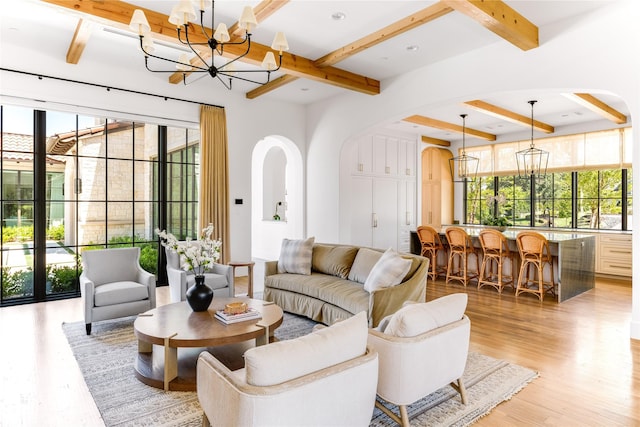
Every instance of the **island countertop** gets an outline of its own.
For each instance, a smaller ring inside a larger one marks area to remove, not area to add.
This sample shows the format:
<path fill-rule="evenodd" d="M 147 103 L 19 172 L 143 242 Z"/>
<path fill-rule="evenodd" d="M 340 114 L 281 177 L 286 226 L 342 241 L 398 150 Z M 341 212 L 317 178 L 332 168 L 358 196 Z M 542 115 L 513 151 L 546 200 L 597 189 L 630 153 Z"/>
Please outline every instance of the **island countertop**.
<path fill-rule="evenodd" d="M 595 284 L 595 236 L 591 234 L 567 231 L 559 232 L 538 229 L 514 228 L 502 232 L 507 239 L 510 250 L 518 254 L 516 239 L 517 234 L 522 231 L 534 231 L 538 232 L 547 238 L 553 259 L 555 274 L 555 280 L 557 284 L 557 302 L 561 302 L 594 288 Z M 474 246 L 481 248 L 478 236 L 483 229 L 495 227 L 477 226 L 455 226 L 462 228 L 471 236 Z M 416 231 L 411 231 L 410 249 L 413 254 L 421 254 L 421 245 Z M 445 230 L 452 225 L 444 225 L 439 231 L 442 241 L 446 244 Z"/>
<path fill-rule="evenodd" d="M 508 239 L 515 239 L 518 233 L 522 231 L 534 231 L 541 234 L 550 242 L 559 242 L 584 238 L 593 236 L 591 234 L 572 231 L 549 231 L 549 229 L 531 228 L 516 228 L 512 229 L 508 228 L 501 233 Z M 477 237 L 482 230 L 488 228 L 487 226 L 473 226 L 443 225 L 439 233 L 444 235 L 446 228 L 453 226 L 463 228 L 471 237 Z"/>

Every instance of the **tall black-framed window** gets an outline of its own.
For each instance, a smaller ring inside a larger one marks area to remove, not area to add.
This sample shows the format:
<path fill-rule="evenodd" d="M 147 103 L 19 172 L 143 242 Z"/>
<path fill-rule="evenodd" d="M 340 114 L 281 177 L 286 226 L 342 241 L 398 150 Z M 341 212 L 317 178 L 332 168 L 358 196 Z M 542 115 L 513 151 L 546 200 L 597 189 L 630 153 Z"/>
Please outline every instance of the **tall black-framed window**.
<path fill-rule="evenodd" d="M 173 223 L 193 234 L 195 223 L 193 212 L 197 212 L 197 193 L 199 133 L 194 129 L 173 128 L 112 118 L 88 116 L 52 111 L 41 111 L 3 104 L 0 108 L 0 132 L 2 136 L 0 174 L 0 214 L 2 241 L 0 264 L 2 283 L 1 305 L 33 302 L 79 295 L 78 278 L 82 271 L 81 254 L 87 250 L 125 246 L 141 247 L 141 266 L 155 274 L 161 266 L 155 227 L 165 227 L 168 201 L 158 185 L 168 162 L 167 147 L 180 146 L 191 155 L 171 159 L 173 165 L 186 171 L 180 175 L 184 182 L 173 185 L 186 187 L 187 191 L 172 195 L 171 203 L 184 204 L 187 197 L 191 213 L 183 212 L 184 216 L 175 218 Z"/>
<path fill-rule="evenodd" d="M 630 230 L 632 210 L 632 194 L 631 169 L 607 169 L 549 173 L 542 180 L 531 177 L 521 178 L 517 176 L 483 177 L 467 184 L 467 210 L 465 214 L 466 224 L 484 224 L 489 217 L 504 214 L 513 226 L 622 230 Z M 496 201 L 496 196 L 501 196 L 499 205 Z"/>

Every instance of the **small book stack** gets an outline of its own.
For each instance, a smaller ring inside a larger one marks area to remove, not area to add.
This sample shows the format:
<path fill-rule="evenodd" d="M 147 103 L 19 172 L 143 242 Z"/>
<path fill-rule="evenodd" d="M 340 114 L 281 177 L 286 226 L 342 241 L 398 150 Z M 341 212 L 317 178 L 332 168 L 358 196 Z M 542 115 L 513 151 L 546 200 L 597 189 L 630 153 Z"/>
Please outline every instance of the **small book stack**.
<path fill-rule="evenodd" d="M 248 307 L 245 312 L 234 314 L 227 314 L 224 310 L 220 310 L 216 311 L 215 317 L 222 322 L 226 324 L 230 324 L 244 321 L 260 319 L 262 317 L 261 312 L 253 308 Z"/>

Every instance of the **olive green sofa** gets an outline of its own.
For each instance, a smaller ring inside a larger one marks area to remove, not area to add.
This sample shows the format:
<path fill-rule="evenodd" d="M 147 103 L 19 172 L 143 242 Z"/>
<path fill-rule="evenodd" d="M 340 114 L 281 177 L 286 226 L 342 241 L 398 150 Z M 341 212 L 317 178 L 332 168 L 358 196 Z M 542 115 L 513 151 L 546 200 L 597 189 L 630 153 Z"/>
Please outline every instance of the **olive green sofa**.
<path fill-rule="evenodd" d="M 382 250 L 348 245 L 317 243 L 313 245 L 311 275 L 278 272 L 278 261 L 269 261 L 265 262 L 264 299 L 276 303 L 285 311 L 305 316 L 313 320 L 329 325 L 363 311 L 367 312 L 369 327 L 375 327 L 386 316 L 399 310 L 405 301 L 425 302 L 427 275 L 429 259 L 417 255 L 401 253 L 401 257 L 412 261 L 408 272 L 399 284 L 369 292 L 364 289 L 364 284 L 369 273 L 384 251 Z"/>

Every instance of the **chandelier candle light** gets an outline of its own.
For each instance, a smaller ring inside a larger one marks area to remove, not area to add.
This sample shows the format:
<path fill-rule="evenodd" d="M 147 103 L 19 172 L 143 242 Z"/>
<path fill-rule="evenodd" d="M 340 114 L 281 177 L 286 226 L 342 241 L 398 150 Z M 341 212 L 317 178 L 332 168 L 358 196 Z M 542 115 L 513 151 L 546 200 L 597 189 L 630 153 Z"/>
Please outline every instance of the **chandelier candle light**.
<path fill-rule="evenodd" d="M 465 126 L 466 113 L 459 116 L 463 119 L 462 132 L 462 151 L 460 156 L 454 157 L 449 159 L 449 162 L 452 179 L 455 182 L 466 182 L 475 180 L 479 163 L 479 158 L 466 155 L 465 134 L 466 127 Z M 456 179 L 456 171 L 457 175 L 458 179 Z"/>
<path fill-rule="evenodd" d="M 244 39 L 232 41 L 226 25 L 222 22 L 215 28 L 215 1 L 211 0 L 211 29 L 216 28 L 211 36 L 204 25 L 205 0 L 200 0 L 200 27 L 207 42 L 196 42 L 189 39 L 194 37 L 194 29 L 198 27 L 189 23 L 196 20 L 196 14 L 192 4 L 192 0 L 180 0 L 178 4 L 174 6 L 168 19 L 170 23 L 176 25 L 178 39 L 183 45 L 188 46 L 195 56 L 190 60 L 185 52 L 176 59 L 167 58 L 152 54 L 155 50 L 151 33 L 151 28 L 143 11 L 137 8 L 134 12 L 129 27 L 138 34 L 140 41 L 140 47 L 145 56 L 145 66 L 150 72 L 173 73 L 177 70 L 183 74 L 183 83 L 187 85 L 187 74 L 192 73 L 203 73 L 220 80 L 227 89 L 232 89 L 232 80 L 236 79 L 260 85 L 270 82 L 270 73 L 279 70 L 282 64 L 283 51 L 287 51 L 289 47 L 284 33 L 277 32 L 273 41 L 271 48 L 279 53 L 279 59 L 277 63 L 273 51 L 267 52 L 261 65 L 263 69 L 251 69 L 241 70 L 236 68 L 236 62 L 248 54 L 251 47 L 251 29 L 257 27 L 257 22 L 253 9 L 249 6 L 245 6 L 237 26 L 244 31 Z M 225 46 L 231 45 L 246 45 L 246 50 L 241 54 L 219 65 L 215 65 L 215 58 L 229 55 L 224 53 Z M 149 57 L 175 64 L 175 69 L 169 70 L 157 70 L 151 68 Z M 242 75 L 241 73 L 266 73 L 266 80 L 260 81 Z"/>
<path fill-rule="evenodd" d="M 549 155 L 549 152 L 536 148 L 535 148 L 533 135 L 534 129 L 533 106 L 538 101 L 534 100 L 528 101 L 531 106 L 531 133 L 530 148 L 516 152 L 516 157 L 519 177 L 530 177 L 543 178 L 546 173 Z"/>

